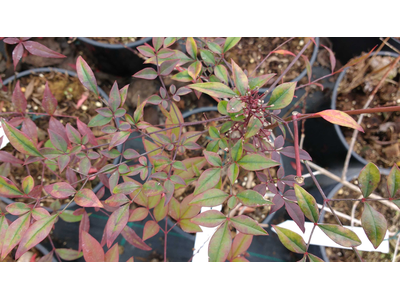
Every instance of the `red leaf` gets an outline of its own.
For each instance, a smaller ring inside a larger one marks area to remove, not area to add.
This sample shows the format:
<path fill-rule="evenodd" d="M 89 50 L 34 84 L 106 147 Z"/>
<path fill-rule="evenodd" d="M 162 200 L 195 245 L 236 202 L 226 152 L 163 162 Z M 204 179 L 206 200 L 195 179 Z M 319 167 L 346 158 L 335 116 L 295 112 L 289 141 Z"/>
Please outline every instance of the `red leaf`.
<path fill-rule="evenodd" d="M 90 228 L 90 224 L 89 217 L 85 210 L 82 207 L 82 218 L 80 222 L 79 229 L 79 240 L 78 251 L 80 252 L 82 249 L 82 245 L 83 241 L 82 234 L 84 232 L 88 232 Z M 74 214 L 79 212 L 79 209 L 75 211 Z"/>
<path fill-rule="evenodd" d="M 83 189 L 79 191 L 78 191 L 75 196 L 75 203 L 82 207 L 103 207 L 102 203 L 100 201 L 91 189 Z"/>
<path fill-rule="evenodd" d="M 283 55 L 290 55 L 295 57 L 296 55 L 293 53 L 287 50 L 275 50 L 277 51 L 273 51 L 270 53 L 275 53 Z"/>
<path fill-rule="evenodd" d="M 0 260 L 3 260 L 8 254 L 21 240 L 26 231 L 28 230 L 31 218 L 31 214 L 29 213 L 22 216 L 17 219 L 12 223 L 11 223 L 6 232 L 4 237 L 2 251 Z"/>
<path fill-rule="evenodd" d="M 22 121 L 22 126 L 21 131 L 31 138 L 35 146 L 36 145 L 37 147 L 38 141 L 38 133 L 36 124 L 29 118 L 25 118 L 23 122 Z"/>
<path fill-rule="evenodd" d="M 21 215 L 31 210 L 31 206 L 30 208 L 27 204 L 19 202 L 15 202 L 8 205 L 6 207 L 7 212 L 13 215 Z"/>
<path fill-rule="evenodd" d="M 48 85 L 48 84 L 47 80 L 46 83 L 43 95 L 42 105 L 45 110 L 48 114 L 53 115 L 57 107 L 57 101 L 56 99 L 51 92 Z"/>
<path fill-rule="evenodd" d="M 13 37 L 8 37 L 10 38 L 6 38 L 2 41 L 5 43 L 8 44 L 15 44 L 20 43 L 20 39 Z"/>
<path fill-rule="evenodd" d="M 94 146 L 97 146 L 98 144 L 98 143 L 94 135 L 90 129 L 86 124 L 82 122 L 78 119 L 77 120 L 77 124 L 79 132 L 83 135 L 82 136 L 88 135 L 89 143 L 90 143 Z"/>
<path fill-rule="evenodd" d="M 335 110 L 326 110 L 319 112 L 314 114 L 314 115 L 318 115 L 322 117 L 329 122 L 335 124 L 342 126 L 348 127 L 359 130 L 359 131 L 364 132 L 363 128 L 350 116 L 347 114 L 341 111 Z"/>
<path fill-rule="evenodd" d="M 143 241 L 152 237 L 158 233 L 159 231 L 159 226 L 155 221 L 151 220 L 150 220 L 148 221 L 147 221 L 144 227 L 143 236 Z"/>
<path fill-rule="evenodd" d="M 119 262 L 119 252 L 118 243 L 117 243 L 110 249 L 109 249 L 105 255 L 105 262 Z"/>
<path fill-rule="evenodd" d="M 60 135 L 67 144 L 68 145 L 70 145 L 69 140 L 67 135 L 66 130 L 63 124 L 58 120 L 53 117 L 51 117 L 49 123 L 49 129 Z"/>
<path fill-rule="evenodd" d="M 19 61 L 22 57 L 24 52 L 24 49 L 21 43 L 19 43 L 14 49 L 12 53 L 14 68 L 14 72 L 15 70 L 17 65 Z"/>
<path fill-rule="evenodd" d="M 50 58 L 66 58 L 66 56 L 56 52 L 37 42 L 31 41 L 27 41 L 22 43 L 27 50 L 29 52 L 34 55 Z"/>
<path fill-rule="evenodd" d="M 27 101 L 25 97 L 24 93 L 22 93 L 20 86 L 20 81 L 17 81 L 17 83 L 14 89 L 12 96 L 12 101 L 13 105 L 17 111 L 24 114 L 27 107 Z"/>
<path fill-rule="evenodd" d="M 148 251 L 153 249 L 147 245 L 135 232 L 133 229 L 128 226 L 125 226 L 121 233 L 122 235 L 128 243 L 142 250 Z"/>
<path fill-rule="evenodd" d="M 330 56 L 331 70 L 333 74 L 336 64 L 336 59 L 334 54 L 331 49 L 330 49 L 324 45 L 322 45 L 329 53 Z"/>
<path fill-rule="evenodd" d="M 299 206 L 295 203 L 289 202 L 290 201 L 285 201 L 285 206 L 286 210 L 295 223 L 297 224 L 304 234 L 305 230 L 305 217 Z"/>
<path fill-rule="evenodd" d="M 23 164 L 23 161 L 19 159 L 18 159 L 9 153 L 5 151 L 0 151 L 0 161 L 2 162 L 6 162 L 14 164 Z"/>
<path fill-rule="evenodd" d="M 83 256 L 86 262 L 104 262 L 105 260 L 105 256 L 104 251 L 99 242 L 95 239 L 88 233 L 84 231 L 82 233 L 82 244 Z"/>

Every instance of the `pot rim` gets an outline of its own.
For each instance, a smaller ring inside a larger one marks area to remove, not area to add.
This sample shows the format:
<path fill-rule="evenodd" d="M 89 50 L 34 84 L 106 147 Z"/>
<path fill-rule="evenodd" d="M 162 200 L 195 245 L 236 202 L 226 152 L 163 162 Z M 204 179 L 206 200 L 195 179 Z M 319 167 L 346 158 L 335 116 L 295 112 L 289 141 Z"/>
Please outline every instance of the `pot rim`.
<path fill-rule="evenodd" d="M 126 49 L 125 46 L 129 48 L 135 48 L 138 46 L 143 45 L 143 44 L 151 41 L 152 37 L 146 37 L 137 41 L 123 45 L 115 44 L 110 44 L 99 42 L 87 37 L 77 37 L 77 40 L 81 41 L 85 43 L 91 44 L 91 45 L 103 48 L 112 49 Z"/>

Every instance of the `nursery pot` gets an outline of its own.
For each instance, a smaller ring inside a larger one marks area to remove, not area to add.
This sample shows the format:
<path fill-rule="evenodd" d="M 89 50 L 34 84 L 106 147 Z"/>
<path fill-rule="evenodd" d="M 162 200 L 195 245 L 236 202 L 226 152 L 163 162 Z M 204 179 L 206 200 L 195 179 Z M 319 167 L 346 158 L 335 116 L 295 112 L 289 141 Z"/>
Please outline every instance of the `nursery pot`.
<path fill-rule="evenodd" d="M 143 59 L 138 54 L 137 47 L 150 42 L 152 38 L 148 37 L 139 40 L 135 42 L 124 45 L 102 43 L 86 37 L 78 37 L 77 40 L 85 46 L 96 60 L 96 65 L 99 70 L 119 76 L 130 76 L 143 68 Z"/>
<path fill-rule="evenodd" d="M 346 73 L 347 69 L 347 68 L 343 70 L 343 71 L 339 76 L 335 84 L 331 100 L 331 109 L 335 110 L 337 102 L 338 90 L 340 83 L 343 79 Z M 349 146 L 338 124 L 333 124 L 333 127 L 340 141 L 341 149 L 345 149 L 346 154 L 348 152 Z M 356 152 L 352 151 L 352 156 L 359 162 L 363 165 L 365 165 L 369 162 L 367 160 L 356 153 Z M 386 56 L 398 57 L 398 54 L 391 52 L 382 51 L 377 53 L 377 55 Z M 378 169 L 382 172 L 390 172 L 390 168 L 380 168 Z M 374 52 L 370 54 L 372 55 L 376 52 Z"/>
<path fill-rule="evenodd" d="M 53 71 L 62 73 L 67 74 L 70 76 L 77 77 L 76 73 L 71 71 L 57 68 L 36 68 L 38 69 L 27 70 L 20 73 L 15 77 L 15 76 L 10 77 L 5 80 L 3 82 L 5 86 L 9 83 L 20 78 L 31 74 L 40 73 L 48 73 Z M 99 87 L 98 88 L 98 89 L 100 96 L 108 101 L 108 97 L 104 91 Z M 103 187 L 103 184 L 100 182 L 94 187 L 93 192 L 96 193 Z M 1 200 L 8 204 L 14 203 L 14 201 L 6 197 L 4 197 L 0 196 Z M 114 159 L 113 164 L 118 164 L 120 158 L 118 157 Z M 74 201 L 67 207 L 71 208 L 76 205 Z M 118 144 L 117 148 L 121 153 L 122 145 L 119 145 Z M 60 210 L 64 209 L 67 204 L 65 204 L 61 206 Z M 45 209 L 49 211 L 53 211 L 48 207 L 43 206 Z"/>

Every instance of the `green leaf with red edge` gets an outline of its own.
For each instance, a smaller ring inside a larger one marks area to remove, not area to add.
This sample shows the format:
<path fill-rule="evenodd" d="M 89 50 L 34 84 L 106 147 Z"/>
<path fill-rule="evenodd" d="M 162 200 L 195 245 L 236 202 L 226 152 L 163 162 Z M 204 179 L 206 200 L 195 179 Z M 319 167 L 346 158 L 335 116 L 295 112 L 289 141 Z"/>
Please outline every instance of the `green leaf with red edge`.
<path fill-rule="evenodd" d="M 314 114 L 314 115 L 318 115 L 320 116 L 329 122 L 335 124 L 342 126 L 351 128 L 364 132 L 364 131 L 360 124 L 359 124 L 349 115 L 344 112 L 336 110 L 334 110 L 328 109 L 330 110 L 325 110 Z"/>
<path fill-rule="evenodd" d="M 364 204 L 364 208 L 361 219 L 362 226 L 368 238 L 373 245 L 375 249 L 379 247 L 383 240 L 385 236 L 387 229 L 387 222 L 384 216 L 373 208 L 372 206 L 365 202 Z"/>
<path fill-rule="evenodd" d="M 7 230 L 9 226 L 8 224 L 8 220 L 6 218 L 4 214 L 0 214 L 0 256 L 2 251 L 2 250 L 5 239 L 5 237 Z M 0 260 L 1 262 L 1 257 Z"/>
<path fill-rule="evenodd" d="M 20 81 L 17 81 L 17 83 L 14 89 L 12 96 L 12 103 L 17 112 L 19 112 L 25 114 L 27 106 L 27 101 L 24 94 L 21 90 L 20 83 Z"/>
<path fill-rule="evenodd" d="M 184 70 L 172 76 L 171 79 L 182 82 L 192 82 L 193 80 L 191 76 L 189 75 L 188 70 Z"/>
<path fill-rule="evenodd" d="M 148 251 L 152 249 L 152 248 L 147 245 L 135 232 L 133 229 L 128 226 L 125 226 L 121 233 L 122 235 L 128 243 L 142 250 Z"/>
<path fill-rule="evenodd" d="M 148 80 L 152 80 L 156 78 L 157 78 L 158 75 L 156 71 L 152 68 L 148 67 L 149 68 L 145 68 L 137 72 L 133 75 L 133 77 L 138 78 L 146 79 Z"/>
<path fill-rule="evenodd" d="M 27 155 L 43 157 L 41 153 L 40 153 L 31 139 L 25 134 L 6 122 L 4 119 L 0 119 L 2 126 L 2 127 L 8 139 L 13 147 L 20 152 Z"/>
<path fill-rule="evenodd" d="M 99 114 L 98 114 L 89 121 L 88 126 L 88 127 L 92 127 L 101 126 L 108 124 L 112 119 L 112 117 L 105 117 Z"/>
<path fill-rule="evenodd" d="M 241 37 L 227 37 L 224 44 L 223 51 L 224 53 L 231 49 L 232 48 L 240 41 Z"/>
<path fill-rule="evenodd" d="M 124 143 L 129 137 L 130 136 L 130 132 L 128 131 L 121 131 L 116 133 L 114 133 L 109 145 L 108 150 L 110 150 L 114 147 Z"/>
<path fill-rule="evenodd" d="M 324 262 L 324 260 L 310 253 L 308 253 L 308 257 L 311 263 L 312 262 Z"/>
<path fill-rule="evenodd" d="M 400 171 L 398 167 L 394 164 L 387 178 L 387 186 L 389 194 L 391 198 L 394 198 L 397 192 L 400 188 Z"/>
<path fill-rule="evenodd" d="M 109 248 L 121 232 L 126 225 L 128 221 L 129 217 L 129 205 L 124 205 L 119 208 L 112 213 L 107 222 L 106 225 L 105 229 L 107 238 L 107 247 Z"/>
<path fill-rule="evenodd" d="M 380 173 L 378 167 L 374 164 L 370 162 L 361 170 L 359 175 L 358 178 L 359 186 L 364 198 L 368 197 L 377 187 L 379 184 L 381 178 L 380 177 Z"/>
<path fill-rule="evenodd" d="M 105 262 L 119 262 L 119 252 L 118 243 L 117 243 L 113 245 L 113 247 L 108 250 L 105 255 Z"/>
<path fill-rule="evenodd" d="M 111 109 L 114 113 L 120 106 L 121 102 L 121 97 L 118 86 L 117 81 L 115 81 L 111 89 L 108 102 Z"/>
<path fill-rule="evenodd" d="M 0 176 L 0 195 L 7 197 L 13 198 L 17 197 L 22 196 L 25 194 L 19 190 L 12 181 L 7 178 Z"/>
<path fill-rule="evenodd" d="M 262 123 L 258 118 L 253 115 L 250 119 L 248 124 L 244 138 L 247 139 L 255 135 L 257 135 L 259 131 L 262 127 Z"/>
<path fill-rule="evenodd" d="M 57 100 L 51 92 L 47 82 L 46 80 L 45 90 L 44 88 L 43 96 L 42 105 L 45 110 L 49 115 L 53 115 L 57 108 Z"/>
<path fill-rule="evenodd" d="M 228 222 L 226 222 L 220 226 L 213 235 L 210 240 L 208 251 L 209 257 L 209 262 L 224 262 L 228 255 L 231 248 L 232 243 L 232 239 L 228 224 Z"/>
<path fill-rule="evenodd" d="M 197 195 L 203 192 L 211 189 L 217 185 L 221 177 L 221 169 L 219 168 L 212 168 L 204 171 L 200 176 L 198 180 L 198 183 L 194 192 L 194 195 Z"/>
<path fill-rule="evenodd" d="M 194 59 L 196 59 L 197 55 L 197 46 L 195 41 L 193 37 L 188 37 L 186 43 L 186 50 L 189 55 Z"/>
<path fill-rule="evenodd" d="M 69 183 L 63 182 L 59 182 L 54 184 L 48 185 L 44 187 L 44 190 L 53 197 L 59 199 L 63 199 L 67 198 L 75 193 L 76 191 Z"/>
<path fill-rule="evenodd" d="M 45 209 L 41 207 L 39 207 L 32 210 L 32 217 L 37 221 L 50 216 L 50 213 Z"/>
<path fill-rule="evenodd" d="M 306 244 L 303 239 L 300 235 L 288 229 L 276 226 L 277 225 L 271 225 L 276 231 L 278 235 L 278 237 L 284 246 L 291 251 L 297 253 L 305 253 L 306 251 Z"/>
<path fill-rule="evenodd" d="M 58 248 L 54 251 L 60 256 L 61 259 L 68 261 L 72 261 L 78 259 L 83 256 L 83 252 L 78 251 L 76 250 L 64 248 Z"/>
<path fill-rule="evenodd" d="M 10 224 L 5 234 L 0 260 L 3 260 L 8 254 L 21 240 L 28 229 L 30 224 L 31 216 L 30 212 L 20 217 Z"/>
<path fill-rule="evenodd" d="M 235 143 L 231 149 L 231 154 L 233 161 L 237 161 L 242 157 L 243 151 L 243 140 L 241 139 Z"/>
<path fill-rule="evenodd" d="M 271 79 L 277 74 L 275 73 L 271 73 L 269 74 L 263 75 L 249 79 L 249 83 L 248 83 L 251 90 L 255 89 L 256 87 L 260 88 L 262 87 Z"/>
<path fill-rule="evenodd" d="M 148 215 L 148 209 L 144 207 L 138 207 L 131 212 L 129 217 L 128 222 L 132 222 L 141 221 L 145 219 Z"/>
<path fill-rule="evenodd" d="M 332 240 L 338 244 L 345 247 L 356 247 L 360 245 L 361 245 L 361 241 L 355 233 L 349 229 L 339 225 L 333 224 L 318 224 L 318 227 Z"/>
<path fill-rule="evenodd" d="M 179 62 L 181 60 L 177 59 L 173 59 L 175 60 L 168 60 L 161 63 L 160 68 L 160 75 L 166 76 L 170 74 L 175 68 Z"/>
<path fill-rule="evenodd" d="M 93 133 L 89 127 L 84 123 L 77 119 L 77 124 L 79 132 L 83 135 L 82 136 L 88 135 L 87 136 L 89 141 L 93 146 L 97 146 L 98 144 L 98 143 Z"/>
<path fill-rule="evenodd" d="M 154 219 L 158 222 L 165 218 L 167 216 L 169 209 L 169 202 L 166 206 L 166 197 L 162 197 L 158 204 L 155 206 L 153 211 Z"/>
<path fill-rule="evenodd" d="M 112 195 L 107 199 L 105 200 L 105 204 L 106 204 L 113 207 L 118 207 L 125 204 L 129 202 L 129 198 L 124 195 L 124 194 L 119 193 L 117 194 Z"/>
<path fill-rule="evenodd" d="M 158 51 L 162 46 L 164 41 L 164 37 L 153 37 L 152 39 L 152 43 L 155 50 L 156 51 Z"/>
<path fill-rule="evenodd" d="M 137 182 L 129 181 L 117 185 L 113 190 L 113 193 L 117 194 L 121 193 L 127 195 L 125 194 L 129 194 L 142 187 L 136 183 Z"/>
<path fill-rule="evenodd" d="M 213 210 L 208 210 L 191 219 L 190 221 L 195 224 L 200 225 L 206 227 L 215 227 L 226 221 L 227 217 L 220 212 L 221 211 Z"/>
<path fill-rule="evenodd" d="M 105 258 L 104 250 L 103 249 L 98 241 L 94 238 L 87 232 L 86 231 L 82 231 L 82 246 L 83 256 L 86 262 L 104 262 Z"/>
<path fill-rule="evenodd" d="M 227 175 L 231 183 L 233 185 L 238 177 L 240 169 L 236 163 L 234 163 L 230 165 L 227 170 Z"/>
<path fill-rule="evenodd" d="M 233 260 L 232 258 L 232 262 L 249 262 L 247 259 L 241 256 L 237 257 L 236 256 Z"/>
<path fill-rule="evenodd" d="M 248 87 L 248 79 L 246 75 L 240 67 L 231 59 L 232 70 L 233 74 L 233 78 L 235 85 L 238 90 L 240 94 L 244 96 L 246 94 Z"/>
<path fill-rule="evenodd" d="M 98 207 L 102 208 L 104 206 L 103 205 L 92 190 L 88 189 L 85 188 L 77 192 L 74 199 L 75 203 L 82 207 Z"/>
<path fill-rule="evenodd" d="M 222 161 L 219 155 L 216 153 L 204 150 L 203 151 L 204 155 L 209 164 L 216 167 L 222 167 Z"/>
<path fill-rule="evenodd" d="M 191 194 L 184 198 L 180 204 L 180 213 L 179 218 L 182 219 L 188 219 L 192 218 L 196 216 L 200 213 L 201 208 L 198 206 L 196 206 L 190 205 L 190 203 L 193 199 L 194 198 L 193 194 Z"/>
<path fill-rule="evenodd" d="M 135 124 L 139 122 L 143 117 L 143 111 L 145 106 L 147 102 L 146 100 L 139 105 L 138 105 L 133 115 L 133 117 Z M 159 130 L 158 127 L 157 130 Z"/>
<path fill-rule="evenodd" d="M 211 51 L 218 54 L 222 54 L 222 50 L 221 46 L 217 43 L 209 41 L 208 43 L 207 41 L 207 45 Z"/>
<path fill-rule="evenodd" d="M 27 204 L 20 202 L 15 202 L 6 206 L 6 208 L 7 212 L 13 215 L 21 215 L 26 213 L 32 209 L 32 208 L 27 205 Z"/>
<path fill-rule="evenodd" d="M 200 74 L 202 68 L 202 64 L 198 61 L 194 61 L 188 68 L 188 72 L 189 76 L 190 76 L 195 80 L 197 79 L 199 74 Z"/>
<path fill-rule="evenodd" d="M 155 222 L 156 221 L 150 220 L 145 223 L 145 224 L 143 232 L 143 236 L 142 240 L 144 241 L 152 237 L 158 233 L 160 228 L 159 229 L 159 225 Z"/>
<path fill-rule="evenodd" d="M 166 37 L 164 40 L 164 46 L 165 48 L 170 46 L 176 42 L 177 41 L 177 37 Z"/>
<path fill-rule="evenodd" d="M 266 156 L 259 154 L 248 154 L 241 158 L 238 162 L 239 165 L 244 169 L 250 171 L 257 171 L 266 169 L 280 165 L 278 162 L 272 160 L 267 158 Z"/>
<path fill-rule="evenodd" d="M 20 242 L 15 257 L 17 259 L 26 252 L 35 246 L 46 238 L 49 234 L 57 218 L 57 215 L 58 214 L 43 218 L 33 223 L 25 233 Z"/>
<path fill-rule="evenodd" d="M 66 154 L 67 155 L 60 155 L 57 160 L 59 168 L 59 171 L 62 172 L 63 172 L 66 167 L 67 167 L 69 163 L 71 158 L 70 159 L 70 155 Z"/>
<path fill-rule="evenodd" d="M 202 49 L 200 49 L 200 55 L 203 61 L 208 65 L 215 65 L 215 60 L 214 56 L 211 51 L 206 50 Z"/>
<path fill-rule="evenodd" d="M 296 197 L 298 201 L 298 204 L 301 210 L 308 219 L 313 222 L 316 223 L 318 222 L 319 214 L 319 212 L 317 204 L 313 196 L 310 194 L 304 189 L 298 185 L 294 183 L 294 188 Z"/>
<path fill-rule="evenodd" d="M 253 237 L 252 235 L 242 234 L 244 233 L 239 232 L 235 237 L 232 244 L 227 260 L 231 260 L 237 257 L 245 252 L 250 247 Z"/>
<path fill-rule="evenodd" d="M 197 175 L 194 172 L 192 167 L 195 166 L 199 170 L 203 168 L 206 164 L 206 161 L 204 157 L 194 157 L 192 158 L 186 159 L 182 161 L 182 162 L 186 169 L 186 171 L 181 169 L 177 170 L 174 171 L 174 175 L 178 175 L 184 179 L 187 180 L 192 178 Z"/>
<path fill-rule="evenodd" d="M 82 219 L 82 215 L 79 215 L 77 216 L 73 214 L 73 211 L 69 210 L 64 210 L 60 216 L 60 218 L 66 222 L 72 223 L 73 222 L 80 222 Z"/>
<path fill-rule="evenodd" d="M 236 196 L 237 198 L 243 205 L 248 206 L 256 206 L 269 205 L 273 205 L 273 202 L 264 199 L 262 195 L 257 192 L 253 190 L 244 190 L 246 191 L 239 192 Z"/>
<path fill-rule="evenodd" d="M 237 96 L 229 87 L 221 83 L 215 82 L 207 82 L 203 83 L 197 83 L 188 85 L 187 87 L 198 91 L 209 95 L 213 97 L 223 98 L 224 97 L 232 97 Z"/>
<path fill-rule="evenodd" d="M 98 96 L 99 96 L 98 90 L 97 87 L 97 83 L 93 72 L 89 66 L 84 59 L 80 56 L 77 58 L 76 67 L 78 77 L 81 83 L 89 90 L 93 92 Z"/>
<path fill-rule="evenodd" d="M 137 47 L 137 50 L 142 54 L 147 57 L 151 57 L 155 55 L 154 48 L 151 47 L 146 45 L 144 45 Z"/>
<path fill-rule="evenodd" d="M 273 91 L 270 98 L 269 103 L 268 101 L 268 106 L 273 106 L 266 109 L 272 110 L 276 110 L 281 109 L 287 106 L 291 103 L 294 96 L 296 86 L 297 82 L 291 82 L 287 83 L 284 83 L 276 87 Z"/>
<path fill-rule="evenodd" d="M 228 77 L 228 72 L 225 66 L 221 65 L 217 65 L 216 67 L 215 65 L 214 72 L 216 77 L 225 83 L 227 83 L 229 82 Z"/>
<path fill-rule="evenodd" d="M 222 204 L 229 196 L 228 194 L 223 191 L 219 189 L 210 189 L 193 198 L 190 203 L 192 205 L 197 205 L 203 207 L 213 207 Z"/>
<path fill-rule="evenodd" d="M 189 219 L 182 219 L 179 221 L 179 225 L 183 231 L 189 233 L 193 233 L 202 232 L 201 228 L 197 225 L 193 223 L 191 223 Z"/>
<path fill-rule="evenodd" d="M 65 153 L 67 151 L 68 147 L 67 143 L 62 136 L 55 132 L 55 131 L 48 129 L 49 136 L 51 141 L 52 145 L 59 150 Z"/>
<path fill-rule="evenodd" d="M 238 98 L 232 98 L 227 104 L 227 112 L 230 113 L 238 113 L 242 110 L 244 106 L 244 102 L 242 101 Z"/>
<path fill-rule="evenodd" d="M 82 137 L 78 130 L 76 130 L 69 122 L 66 126 L 66 133 L 68 138 L 72 143 L 81 144 L 82 138 Z"/>
<path fill-rule="evenodd" d="M 230 224 L 236 228 L 239 231 L 245 234 L 256 235 L 268 235 L 268 234 L 263 228 L 258 225 L 258 222 L 247 216 L 243 215 L 241 215 L 230 218 Z"/>

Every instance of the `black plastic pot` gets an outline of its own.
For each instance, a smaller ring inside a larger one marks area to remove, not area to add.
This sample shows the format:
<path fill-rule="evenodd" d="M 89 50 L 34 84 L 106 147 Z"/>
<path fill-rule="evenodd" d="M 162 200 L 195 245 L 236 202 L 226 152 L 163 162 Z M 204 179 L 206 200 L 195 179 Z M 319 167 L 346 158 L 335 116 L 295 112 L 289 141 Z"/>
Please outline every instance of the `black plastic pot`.
<path fill-rule="evenodd" d="M 319 46 L 319 37 L 316 37 L 315 39 L 315 43 L 313 53 L 310 60 L 310 65 L 313 66 L 313 65 L 316 60 L 318 52 Z M 296 78 L 289 82 L 297 82 L 301 80 L 307 73 L 306 67 Z M 259 91 L 259 93 L 263 93 L 268 89 L 266 88 L 260 88 Z M 265 100 L 265 103 L 269 98 L 269 96 L 267 96 Z"/>
<path fill-rule="evenodd" d="M 331 109 L 336 109 L 336 104 L 338 93 L 338 88 L 347 71 L 347 67 L 339 76 L 335 84 L 334 90 L 333 90 L 331 102 Z M 349 148 L 349 145 L 344 137 L 344 136 L 338 125 L 334 124 L 333 126 L 338 137 L 340 141 L 342 148 L 345 149 L 346 154 Z M 368 161 L 353 151 L 352 156 L 363 165 L 367 165 Z M 382 51 L 377 53 L 377 55 L 386 56 L 398 57 L 398 54 L 393 52 Z M 381 172 L 390 172 L 390 168 L 379 168 Z M 376 52 L 374 52 L 370 54 L 372 55 Z"/>
<path fill-rule="evenodd" d="M 3 81 L 4 85 L 6 85 L 14 80 L 32 74 L 53 72 L 51 71 L 67 74 L 70 76 L 77 77 L 76 73 L 71 71 L 57 68 L 36 68 L 38 69 L 27 70 L 20 73 L 16 77 L 14 76 L 10 77 Z M 108 101 L 108 97 L 106 93 L 99 87 L 98 88 L 98 89 L 100 96 Z M 1 200 L 8 204 L 14 203 L 14 201 L 8 198 L 0 196 Z M 93 190 L 94 193 L 97 193 L 103 186 L 104 185 L 100 182 Z M 118 164 L 120 157 L 116 157 L 113 162 L 114 164 Z M 73 202 L 67 207 L 71 208 L 77 205 Z M 116 147 L 120 152 L 122 148 L 122 145 L 120 145 Z M 60 210 L 64 209 L 64 207 L 68 204 L 65 204 L 61 206 Z M 49 207 L 44 207 L 47 211 L 52 211 Z"/>
<path fill-rule="evenodd" d="M 400 40 L 399 38 L 395 38 L 393 37 L 391 38 L 390 39 L 390 44 L 392 45 L 399 50 L 400 50 Z"/>
<path fill-rule="evenodd" d="M 98 42 L 86 37 L 78 37 L 76 42 L 82 43 L 91 53 L 96 61 L 96 65 L 101 71 L 119 76 L 130 76 L 143 68 L 143 59 L 139 57 L 136 48 L 151 41 L 152 37 L 147 37 L 132 43 L 129 43 L 125 45 L 117 45 Z"/>

